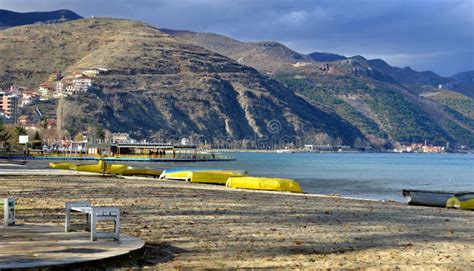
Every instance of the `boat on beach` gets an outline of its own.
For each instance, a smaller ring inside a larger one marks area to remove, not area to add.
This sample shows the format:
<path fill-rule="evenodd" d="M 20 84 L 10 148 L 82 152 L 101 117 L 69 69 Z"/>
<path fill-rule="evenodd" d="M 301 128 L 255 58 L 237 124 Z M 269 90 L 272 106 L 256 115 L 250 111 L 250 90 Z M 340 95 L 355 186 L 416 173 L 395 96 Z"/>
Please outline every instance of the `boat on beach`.
<path fill-rule="evenodd" d="M 49 165 L 51 168 L 58 169 L 69 170 L 72 165 L 72 163 L 56 163 L 50 162 Z"/>
<path fill-rule="evenodd" d="M 171 170 L 165 170 L 160 178 L 168 180 L 175 180 L 186 181 L 196 183 L 220 184 L 225 185 L 229 177 L 240 177 L 247 176 L 246 173 L 237 171 L 223 170 L 175 170 Z"/>
<path fill-rule="evenodd" d="M 151 176 L 155 178 L 158 178 L 163 172 L 163 170 L 151 169 L 147 168 L 141 169 L 143 168 L 133 168 L 129 167 L 121 173 L 121 175 L 126 176 Z"/>
<path fill-rule="evenodd" d="M 402 190 L 402 194 L 406 200 L 408 204 L 413 205 L 427 206 L 438 207 L 445 207 L 448 200 L 456 194 L 456 192 L 433 191 L 417 190 Z"/>
<path fill-rule="evenodd" d="M 466 193 L 458 193 L 453 196 L 447 200 L 446 205 L 447 208 L 453 208 L 465 210 L 474 210 L 474 192 L 470 192 Z"/>
<path fill-rule="evenodd" d="M 278 178 L 256 177 L 230 177 L 226 183 L 226 187 L 238 188 L 247 189 L 264 190 L 277 191 L 284 191 L 298 193 L 304 193 L 299 184 L 299 183 L 294 180 L 290 179 Z"/>
<path fill-rule="evenodd" d="M 63 163 L 49 163 L 50 167 L 57 169 L 65 169 L 82 172 L 98 173 L 103 174 L 121 174 L 128 169 L 128 165 L 118 164 L 114 164 L 106 163 L 102 160 L 95 164 L 85 164 Z"/>

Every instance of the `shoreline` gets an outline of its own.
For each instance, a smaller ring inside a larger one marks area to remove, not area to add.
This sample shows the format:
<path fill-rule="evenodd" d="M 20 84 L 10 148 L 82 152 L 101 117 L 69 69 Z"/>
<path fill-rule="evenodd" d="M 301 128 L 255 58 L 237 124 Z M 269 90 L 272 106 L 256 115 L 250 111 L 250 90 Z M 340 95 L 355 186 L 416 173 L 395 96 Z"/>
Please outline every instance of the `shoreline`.
<path fill-rule="evenodd" d="M 221 185 L 217 185 L 197 183 L 193 183 L 196 189 L 200 189 L 201 186 L 207 189 L 215 188 L 215 190 L 235 190 L 253 193 L 284 194 L 294 196 L 310 196 L 326 198 L 336 198 L 352 200 L 372 201 L 381 202 L 392 202 L 403 203 L 393 200 L 388 200 L 364 198 L 345 196 L 334 194 L 322 194 L 305 192 L 303 193 L 295 193 L 279 191 L 255 190 L 238 189 L 230 188 Z M 81 176 L 102 177 L 102 175 L 97 173 L 91 173 L 57 169 L 27 169 L 23 168 L 19 172 L 17 168 L 12 169 L 3 169 L 0 172 L 0 176 L 31 176 L 35 177 L 40 176 Z M 151 177 L 129 176 L 114 176 L 110 175 L 105 177 L 129 179 L 135 179 L 162 182 L 183 182 L 181 181 L 174 181 L 160 180 Z M 21 165 L 17 165 L 15 166 L 22 167 Z"/>
<path fill-rule="evenodd" d="M 210 185 L 179 182 L 162 181 L 146 178 L 109 178 L 74 175 L 67 178 L 58 178 L 54 176 L 0 176 L 0 197 L 15 196 L 18 200 L 18 223 L 36 223 L 58 226 L 63 224 L 64 202 L 74 200 L 91 200 L 94 205 L 117 206 L 122 209 L 122 229 L 125 234 L 145 239 L 147 252 L 142 255 L 105 262 L 102 267 L 147 267 L 163 269 L 198 268 L 272 268 L 279 269 L 348 268 L 352 269 L 365 268 L 381 269 L 394 268 L 452 268 L 467 269 L 474 264 L 474 251 L 474 230 L 471 225 L 474 218 L 474 212 L 414 206 L 393 202 L 369 201 L 337 197 L 262 191 L 239 190 Z"/>

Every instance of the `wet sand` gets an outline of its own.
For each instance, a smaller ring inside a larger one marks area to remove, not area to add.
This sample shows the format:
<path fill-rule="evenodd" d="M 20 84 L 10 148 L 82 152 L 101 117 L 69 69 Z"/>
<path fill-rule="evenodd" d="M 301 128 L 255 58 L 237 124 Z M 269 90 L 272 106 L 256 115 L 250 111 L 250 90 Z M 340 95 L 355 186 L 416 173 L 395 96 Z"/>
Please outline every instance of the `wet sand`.
<path fill-rule="evenodd" d="M 65 201 L 89 200 L 95 205 L 113 205 L 122 207 L 122 232 L 144 239 L 147 244 L 146 249 L 134 255 L 96 264 L 85 268 L 112 266 L 120 268 L 143 267 L 163 269 L 196 268 L 289 268 L 311 269 L 320 268 L 352 268 L 375 269 L 387 268 L 416 269 L 468 269 L 474 267 L 474 212 L 410 206 L 398 203 L 355 200 L 309 195 L 233 190 L 224 187 L 177 182 L 167 182 L 139 178 L 125 179 L 84 176 L 0 176 L 0 197 L 13 196 L 18 198 L 18 223 L 38 223 L 56 226 L 63 226 Z"/>

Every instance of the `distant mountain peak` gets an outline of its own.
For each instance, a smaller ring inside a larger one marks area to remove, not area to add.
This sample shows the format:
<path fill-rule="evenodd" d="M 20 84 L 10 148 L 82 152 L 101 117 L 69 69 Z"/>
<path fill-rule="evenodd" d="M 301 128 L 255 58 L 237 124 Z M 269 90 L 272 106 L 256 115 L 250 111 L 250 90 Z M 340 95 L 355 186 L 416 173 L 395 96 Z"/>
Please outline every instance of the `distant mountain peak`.
<path fill-rule="evenodd" d="M 356 55 L 351 57 L 350 58 L 350 59 L 361 60 L 361 61 L 365 61 L 368 60 L 364 57 L 360 55 Z"/>
<path fill-rule="evenodd" d="M 329 62 L 347 59 L 345 56 L 337 54 L 325 52 L 313 52 L 308 55 L 315 61 L 320 62 Z"/>
<path fill-rule="evenodd" d="M 64 9 L 57 10 L 53 11 L 37 12 L 16 12 L 8 10 L 0 9 L 0 25 L 4 28 L 12 27 L 31 24 L 40 23 L 55 23 L 69 21 L 78 19 L 82 19 L 82 17 L 72 11 Z"/>

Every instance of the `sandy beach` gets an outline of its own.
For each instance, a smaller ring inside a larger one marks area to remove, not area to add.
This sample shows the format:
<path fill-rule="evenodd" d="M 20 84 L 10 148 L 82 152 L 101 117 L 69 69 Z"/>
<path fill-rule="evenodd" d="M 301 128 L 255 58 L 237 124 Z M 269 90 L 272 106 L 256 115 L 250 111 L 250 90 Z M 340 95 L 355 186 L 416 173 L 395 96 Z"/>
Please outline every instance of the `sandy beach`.
<path fill-rule="evenodd" d="M 310 195 L 233 190 L 218 186 L 175 182 L 169 182 L 140 178 L 123 179 L 119 178 L 90 176 L 0 176 L 0 197 L 12 196 L 18 198 L 18 222 L 44 224 L 62 227 L 64 216 L 64 201 L 89 200 L 95 205 L 113 205 L 122 207 L 122 232 L 144 239 L 147 244 L 145 249 L 131 256 L 100 262 L 86 268 L 101 268 L 110 266 L 127 269 L 133 267 L 165 269 L 210 268 L 284 268 L 313 269 L 317 268 L 408 269 L 468 269 L 474 267 L 474 212 L 410 206 L 399 203 L 356 200 Z"/>

